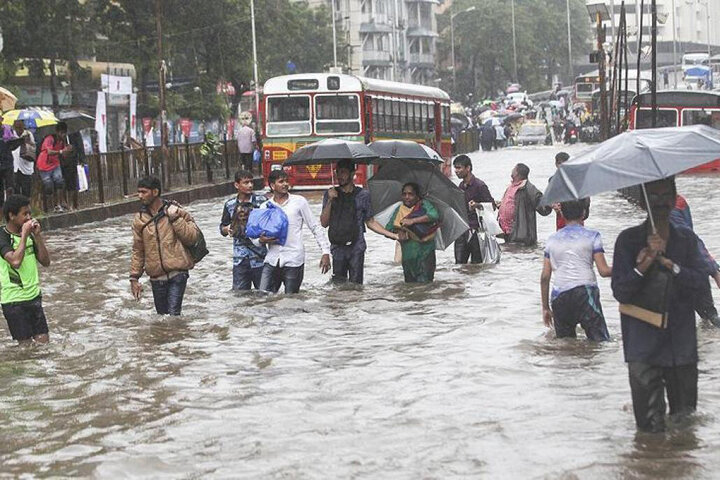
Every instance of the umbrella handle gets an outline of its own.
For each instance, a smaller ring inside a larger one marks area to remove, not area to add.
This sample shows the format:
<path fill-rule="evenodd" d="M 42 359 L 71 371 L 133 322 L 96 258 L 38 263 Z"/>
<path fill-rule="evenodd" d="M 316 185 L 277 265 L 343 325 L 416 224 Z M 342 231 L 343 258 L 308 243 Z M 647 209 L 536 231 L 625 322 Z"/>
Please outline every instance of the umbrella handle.
<path fill-rule="evenodd" d="M 641 188 L 644 198 L 652 230 L 653 234 L 657 234 L 657 231 L 655 223 L 652 214 L 651 207 L 649 203 L 647 192 L 645 187 L 645 183 L 641 184 Z"/>

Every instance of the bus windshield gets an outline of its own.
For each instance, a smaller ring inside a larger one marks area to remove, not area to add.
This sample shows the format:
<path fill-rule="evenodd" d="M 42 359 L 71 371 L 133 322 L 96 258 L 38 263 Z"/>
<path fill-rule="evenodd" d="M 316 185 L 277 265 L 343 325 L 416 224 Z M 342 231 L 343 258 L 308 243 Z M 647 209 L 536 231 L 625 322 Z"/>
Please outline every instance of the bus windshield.
<path fill-rule="evenodd" d="M 361 130 L 359 110 L 359 99 L 357 95 L 353 94 L 347 95 L 315 95 L 316 133 L 320 134 L 339 133 L 359 133 Z"/>
<path fill-rule="evenodd" d="M 705 124 L 717 129 L 720 129 L 720 110 L 692 109 L 686 109 L 682 111 L 683 125 Z"/>
<path fill-rule="evenodd" d="M 595 84 L 589 83 L 577 83 L 576 86 L 576 91 L 578 96 L 586 96 L 589 98 L 595 88 Z"/>
<path fill-rule="evenodd" d="M 673 109 L 658 109 L 657 124 L 657 128 L 666 127 L 673 127 L 678 126 L 677 110 Z M 648 128 L 652 128 L 652 109 L 640 109 L 636 111 L 635 128 L 639 129 Z"/>
<path fill-rule="evenodd" d="M 267 125 L 266 132 L 268 136 L 287 135 L 310 135 L 312 130 L 310 120 L 310 100 L 309 96 L 294 96 L 290 97 L 269 97 L 267 101 Z"/>

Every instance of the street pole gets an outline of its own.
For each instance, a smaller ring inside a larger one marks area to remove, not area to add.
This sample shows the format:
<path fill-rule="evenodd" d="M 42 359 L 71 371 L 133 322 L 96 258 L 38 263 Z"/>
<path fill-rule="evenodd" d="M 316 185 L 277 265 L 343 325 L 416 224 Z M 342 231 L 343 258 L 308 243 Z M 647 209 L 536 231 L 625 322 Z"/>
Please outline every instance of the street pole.
<path fill-rule="evenodd" d="M 569 80 L 572 85 L 574 74 L 573 69 L 572 58 L 571 35 L 571 27 L 570 4 L 570 0 L 566 0 L 567 18 L 567 30 L 568 50 L 569 72 Z"/>
<path fill-rule="evenodd" d="M 614 8 L 615 4 L 614 0 L 610 0 L 610 8 L 611 30 L 611 42 L 609 43 L 613 44 L 615 40 L 615 34 L 616 30 L 615 21 L 615 12 Z"/>
<path fill-rule="evenodd" d="M 451 55 L 452 71 L 452 75 L 453 95 L 455 95 L 456 89 L 456 76 L 455 55 L 454 32 L 454 14 L 450 15 L 451 39 Z"/>
<path fill-rule="evenodd" d="M 672 0 L 672 20 L 673 34 L 672 38 L 673 54 L 673 88 L 677 90 L 677 56 L 676 33 L 677 29 L 676 22 L 676 13 L 675 0 Z"/>
<path fill-rule="evenodd" d="M 710 27 L 710 21 L 709 0 L 706 0 L 704 4 L 706 9 L 707 33 L 706 31 L 707 43 L 707 48 L 708 58 L 712 57 L 711 52 Z M 709 61 L 708 59 L 708 63 L 709 65 Z"/>
<path fill-rule="evenodd" d="M 657 107 L 657 57 L 656 53 L 657 33 L 657 9 L 656 0 L 652 0 L 651 5 L 651 64 L 652 86 L 651 93 L 652 115 L 652 127 L 656 129 L 657 123 L 658 110 Z"/>
<path fill-rule="evenodd" d="M 337 67 L 337 51 L 336 28 L 336 17 L 335 0 L 331 0 L 332 29 L 333 43 L 333 64 L 336 69 Z M 252 4 L 254 0 L 251 0 L 251 10 L 252 8 Z M 254 27 L 254 20 L 253 25 Z"/>
<path fill-rule="evenodd" d="M 159 71 L 159 95 L 161 143 L 160 155 L 163 175 L 164 177 L 167 162 L 168 136 L 166 125 L 167 118 L 165 89 L 166 79 L 166 64 L 164 58 L 162 36 L 162 17 L 163 15 L 162 0 L 156 0 L 155 4 L 156 24 L 157 48 Z"/>
<path fill-rule="evenodd" d="M 250 0 L 251 16 L 252 43 L 253 49 L 253 74 L 255 86 L 255 100 L 256 117 L 257 126 L 261 124 L 260 114 L 259 95 L 258 63 L 257 60 L 257 51 L 256 32 L 255 23 L 254 0 Z"/>
<path fill-rule="evenodd" d="M 511 6 L 512 28 L 513 49 L 514 63 L 514 82 L 518 82 L 517 58 L 516 37 L 515 21 L 515 17 L 514 0 L 511 0 Z"/>
<path fill-rule="evenodd" d="M 642 13 L 639 18 L 639 21 L 637 37 L 637 45 L 636 84 L 636 93 L 639 94 L 640 92 L 641 78 L 640 72 L 641 64 L 641 58 L 642 36 L 643 18 Z M 640 10 L 644 10 L 644 0 L 640 0 Z"/>
<path fill-rule="evenodd" d="M 603 32 L 602 19 L 601 12 L 596 12 L 596 28 L 597 40 L 598 64 L 600 87 L 600 140 L 603 141 L 608 138 L 608 126 L 607 91 L 605 65 L 605 53 L 602 40 Z"/>

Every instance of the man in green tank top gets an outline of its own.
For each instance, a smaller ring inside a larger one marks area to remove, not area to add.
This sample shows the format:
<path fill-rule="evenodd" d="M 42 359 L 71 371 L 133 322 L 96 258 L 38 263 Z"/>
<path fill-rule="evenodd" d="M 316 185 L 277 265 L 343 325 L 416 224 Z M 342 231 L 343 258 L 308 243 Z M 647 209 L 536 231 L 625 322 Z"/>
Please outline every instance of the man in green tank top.
<path fill-rule="evenodd" d="M 49 339 L 47 322 L 43 310 L 37 262 L 46 267 L 51 263 L 39 222 L 31 218 L 30 202 L 27 197 L 20 195 L 10 195 L 6 200 L 4 206 L 4 214 L 6 225 L 0 232 L 0 295 L 0 303 L 12 337 L 21 344 L 38 343 L 47 343 Z"/>

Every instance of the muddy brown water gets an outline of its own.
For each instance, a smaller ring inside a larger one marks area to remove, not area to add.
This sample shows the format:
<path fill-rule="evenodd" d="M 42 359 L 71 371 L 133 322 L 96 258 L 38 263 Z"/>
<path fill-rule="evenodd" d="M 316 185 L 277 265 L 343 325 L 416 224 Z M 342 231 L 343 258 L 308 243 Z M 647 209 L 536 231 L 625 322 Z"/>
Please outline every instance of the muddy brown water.
<path fill-rule="evenodd" d="M 142 302 L 131 300 L 127 280 L 130 246 L 130 216 L 47 234 L 53 265 L 41 272 L 52 343 L 47 347 L 21 351 L 4 328 L 0 335 L 0 477 L 179 478 L 492 478 L 637 479 L 719 478 L 720 331 L 699 323 L 700 375 L 698 413 L 686 424 L 673 426 L 667 436 L 636 436 L 621 342 L 618 313 L 607 279 L 600 279 L 601 297 L 613 341 L 600 345 L 554 339 L 541 323 L 538 281 L 542 262 L 542 247 L 505 249 L 501 264 L 493 267 L 454 266 L 451 248 L 439 253 L 436 280 L 432 285 L 405 286 L 400 267 L 392 264 L 394 243 L 369 233 L 365 287 L 334 287 L 318 270 L 319 250 L 308 232 L 306 277 L 301 294 L 292 297 L 231 294 L 231 244 L 217 233 L 223 198 L 189 205 L 206 235 L 212 253 L 191 273 L 182 318 L 160 318 L 153 313 L 150 288 L 146 285 Z M 541 147 L 472 154 L 475 172 L 488 183 L 494 196 L 501 198 L 513 165 L 520 160 L 531 167 L 531 180 L 542 190 L 553 170 L 554 147 Z M 682 177 L 677 184 L 691 206 L 697 229 L 712 252 L 720 253 L 720 226 L 715 220 L 720 197 L 720 178 L 713 176 Z M 600 230 L 610 259 L 616 234 L 643 219 L 640 211 L 613 193 L 594 197 L 588 226 Z M 539 236 L 542 241 L 555 229 L 553 217 L 539 218 Z M 309 196 L 314 213 L 320 213 L 319 195 Z"/>

